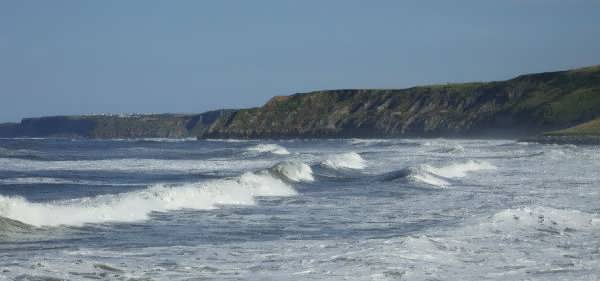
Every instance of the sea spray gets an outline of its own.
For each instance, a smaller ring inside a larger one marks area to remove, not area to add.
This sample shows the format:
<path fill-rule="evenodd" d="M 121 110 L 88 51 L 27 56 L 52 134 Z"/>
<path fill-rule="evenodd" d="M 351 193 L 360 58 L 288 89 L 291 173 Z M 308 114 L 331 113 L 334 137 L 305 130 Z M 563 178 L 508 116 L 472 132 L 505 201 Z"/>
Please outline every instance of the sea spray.
<path fill-rule="evenodd" d="M 562 209 L 540 206 L 532 206 L 503 210 L 498 212 L 491 217 L 487 225 L 496 228 L 500 228 L 506 231 L 513 231 L 519 228 L 526 228 L 541 229 L 539 227 L 554 228 L 560 231 L 567 229 L 575 230 L 580 229 L 600 228 L 600 216 L 594 214 L 571 209 Z"/>
<path fill-rule="evenodd" d="M 0 216 L 36 226 L 48 226 L 69 225 L 80 226 L 87 223 L 122 222 L 130 222 L 148 219 L 151 212 L 161 212 L 186 208 L 191 209 L 213 209 L 221 205 L 255 205 L 255 197 L 264 196 L 292 196 L 298 194 L 293 188 L 279 179 L 265 173 L 254 173 L 248 172 L 234 179 L 224 179 L 198 183 L 193 183 L 176 186 L 162 185 L 155 185 L 143 190 L 111 195 L 105 195 L 45 203 L 37 203 L 28 201 L 21 197 L 0 196 Z"/>
<path fill-rule="evenodd" d="M 459 163 L 453 163 L 449 165 L 439 167 L 435 167 L 427 164 L 421 166 L 422 169 L 436 175 L 447 178 L 457 178 L 466 177 L 467 173 L 476 171 L 485 170 L 492 170 L 497 168 L 491 164 L 487 162 L 482 161 L 478 161 L 468 160 L 470 161 Z"/>
<path fill-rule="evenodd" d="M 252 170 L 272 165 L 273 161 L 252 159 L 236 159 L 236 161 L 231 161 L 220 159 L 204 159 L 200 160 L 190 159 L 158 159 L 136 158 L 114 159 L 88 160 L 75 160 L 45 161 L 22 159 L 0 158 L 0 167 L 6 171 L 68 171 L 112 171 L 135 172 L 158 172 L 195 173 L 217 171 L 237 171 Z"/>
<path fill-rule="evenodd" d="M 306 182 L 310 182 L 314 181 L 313 172 L 310 166 L 304 163 L 297 161 L 286 161 L 280 163 L 276 165 L 271 169 L 274 173 L 282 176 L 291 181 L 298 182 L 304 181 Z"/>
<path fill-rule="evenodd" d="M 328 156 L 322 163 L 324 165 L 330 168 L 335 169 L 364 169 L 367 165 L 367 161 L 362 158 L 358 153 L 354 152 L 347 152 L 349 153 L 336 154 Z"/>
<path fill-rule="evenodd" d="M 383 181 L 390 181 L 398 179 L 407 179 L 414 182 L 427 184 L 427 185 L 435 187 L 444 188 L 451 185 L 450 179 L 466 177 L 469 172 L 497 169 L 496 167 L 489 163 L 481 161 L 471 161 L 458 163 L 454 163 L 444 166 L 440 166 L 438 167 L 427 164 L 423 164 L 416 167 L 410 167 L 396 171 L 387 173 L 381 176 Z"/>
<path fill-rule="evenodd" d="M 259 145 L 252 146 L 248 148 L 247 147 L 247 151 L 253 152 L 266 153 L 270 153 L 280 155 L 287 155 L 291 153 L 284 147 L 276 144 L 257 144 Z"/>

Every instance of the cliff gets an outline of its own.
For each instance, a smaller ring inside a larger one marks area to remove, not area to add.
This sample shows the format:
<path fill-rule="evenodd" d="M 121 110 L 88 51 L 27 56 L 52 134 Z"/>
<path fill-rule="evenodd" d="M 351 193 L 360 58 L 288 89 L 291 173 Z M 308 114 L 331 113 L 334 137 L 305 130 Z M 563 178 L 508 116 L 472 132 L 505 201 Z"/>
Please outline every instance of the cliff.
<path fill-rule="evenodd" d="M 25 136 L 36 137 L 59 136 L 72 136 L 96 138 L 192 137 L 207 138 L 279 138 L 302 137 L 525 137 L 558 131 L 600 118 L 600 65 L 573 70 L 523 75 L 506 81 L 436 85 L 416 87 L 405 89 L 353 89 L 321 91 L 274 97 L 262 107 L 237 110 L 220 110 L 197 114 L 170 114 L 119 116 L 60 116 L 23 119 L 20 124 L 0 124 L 0 136 Z"/>
<path fill-rule="evenodd" d="M 436 85 L 397 90 L 343 90 L 321 91 L 293 95 L 285 98 L 277 97 L 258 108 L 240 110 L 217 121 L 202 137 L 262 138 L 267 137 L 409 137 L 422 136 L 427 137 L 450 136 L 528 136 L 572 126 L 600 116 L 600 65 L 576 70 L 523 75 L 510 80 L 498 82 Z"/>
<path fill-rule="evenodd" d="M 219 110 L 196 114 L 163 114 L 122 116 L 114 115 L 55 116 L 23 119 L 20 123 L 14 123 L 0 124 L 0 137 L 75 137 L 98 138 L 176 138 L 195 137 L 202 134 L 219 118 L 231 114 L 232 110 Z"/>

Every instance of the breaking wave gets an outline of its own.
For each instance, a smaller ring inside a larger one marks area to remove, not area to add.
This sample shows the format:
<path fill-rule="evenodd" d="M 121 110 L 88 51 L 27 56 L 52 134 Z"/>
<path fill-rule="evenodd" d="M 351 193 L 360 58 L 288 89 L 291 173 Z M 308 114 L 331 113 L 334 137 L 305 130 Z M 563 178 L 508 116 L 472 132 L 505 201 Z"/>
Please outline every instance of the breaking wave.
<path fill-rule="evenodd" d="M 87 223 L 128 222 L 146 220 L 152 212 L 162 212 L 186 208 L 191 209 L 214 209 L 221 205 L 255 205 L 255 197 L 270 196 L 293 196 L 298 193 L 290 186 L 280 179 L 274 177 L 267 173 L 255 173 L 247 172 L 237 178 L 187 184 L 178 186 L 160 185 L 155 185 L 143 190 L 119 194 L 108 195 L 45 203 L 39 203 L 31 202 L 21 197 L 0 196 L 0 216 L 35 226 L 52 226 L 67 225 L 80 226 Z"/>
<path fill-rule="evenodd" d="M 0 216 L 0 237 L 8 235 L 13 234 L 28 232 L 33 228 L 31 226 L 18 221 L 7 218 Z"/>
<path fill-rule="evenodd" d="M 450 178 L 457 178 L 466 177 L 467 173 L 476 171 L 485 170 L 492 170 L 497 168 L 491 164 L 487 162 L 481 161 L 476 161 L 470 160 L 463 163 L 454 163 L 446 166 L 438 167 L 431 166 L 426 164 L 421 166 L 423 170 L 441 177 Z"/>
<path fill-rule="evenodd" d="M 291 153 L 286 149 L 286 148 L 276 144 L 260 144 L 247 148 L 247 151 L 253 152 L 266 153 L 270 153 L 280 155 L 287 155 Z"/>
<path fill-rule="evenodd" d="M 381 177 L 383 181 L 392 181 L 400 179 L 418 183 L 422 183 L 426 184 L 430 186 L 442 188 L 450 185 L 447 179 L 445 179 L 425 170 L 420 167 L 410 167 L 408 168 L 392 172 L 382 175 Z"/>
<path fill-rule="evenodd" d="M 421 165 L 417 167 L 412 167 L 388 173 L 381 176 L 383 181 L 392 181 L 398 179 L 406 179 L 414 182 L 427 184 L 428 185 L 441 188 L 451 186 L 450 179 L 457 178 L 461 178 L 467 176 L 467 173 L 482 170 L 487 170 L 496 169 L 496 167 L 489 163 L 481 161 L 473 161 L 471 160 L 463 163 L 454 163 L 446 166 L 436 167 L 426 164 Z"/>
<path fill-rule="evenodd" d="M 287 162 L 282 162 L 278 164 L 271 168 L 271 171 L 277 175 L 279 175 L 291 181 L 298 182 L 304 181 L 305 182 L 310 182 L 314 181 L 313 172 L 310 166 L 304 163 L 296 161 L 285 161 Z"/>
<path fill-rule="evenodd" d="M 350 152 L 348 153 L 338 154 L 329 156 L 328 158 L 321 163 L 323 165 L 333 169 L 364 169 L 367 165 L 367 161 L 362 158 L 358 153 L 354 152 Z"/>

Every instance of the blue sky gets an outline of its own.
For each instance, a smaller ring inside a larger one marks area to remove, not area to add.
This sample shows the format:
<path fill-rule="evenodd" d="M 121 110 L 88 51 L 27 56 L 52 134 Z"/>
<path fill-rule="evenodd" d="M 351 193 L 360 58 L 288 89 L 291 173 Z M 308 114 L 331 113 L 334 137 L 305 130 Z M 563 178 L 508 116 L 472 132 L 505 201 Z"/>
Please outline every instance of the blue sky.
<path fill-rule="evenodd" d="M 65 114 L 140 112 L 200 112 L 211 109 L 259 106 L 272 96 L 322 89 L 347 88 L 399 88 L 432 83 L 501 80 L 523 73 L 558 70 L 600 63 L 600 1 L 521 0 L 475 1 L 287 1 L 283 0 L 263 1 L 170 1 L 130 0 L 126 1 L 58 0 L 49 1 L 5 0 L 0 2 L 0 121 L 17 121 L 24 117 Z"/>

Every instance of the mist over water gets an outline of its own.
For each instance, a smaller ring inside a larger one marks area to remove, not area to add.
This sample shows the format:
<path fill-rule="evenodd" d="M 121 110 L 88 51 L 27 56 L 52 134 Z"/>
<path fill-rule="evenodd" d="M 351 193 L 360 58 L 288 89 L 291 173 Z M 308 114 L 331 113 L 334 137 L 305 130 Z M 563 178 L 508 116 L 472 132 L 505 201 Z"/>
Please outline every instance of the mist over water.
<path fill-rule="evenodd" d="M 595 146 L 543 145 L 505 140 L 449 140 L 445 139 L 379 140 L 296 140 L 274 141 L 163 139 L 123 140 L 0 139 L 0 280 L 196 280 L 595 280 L 600 278 L 600 173 L 600 148 Z"/>

